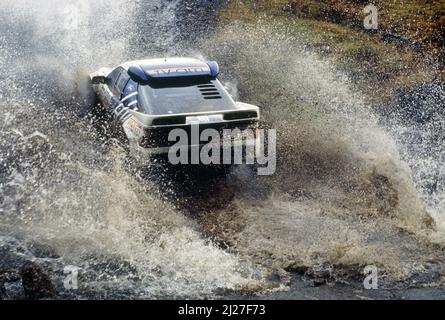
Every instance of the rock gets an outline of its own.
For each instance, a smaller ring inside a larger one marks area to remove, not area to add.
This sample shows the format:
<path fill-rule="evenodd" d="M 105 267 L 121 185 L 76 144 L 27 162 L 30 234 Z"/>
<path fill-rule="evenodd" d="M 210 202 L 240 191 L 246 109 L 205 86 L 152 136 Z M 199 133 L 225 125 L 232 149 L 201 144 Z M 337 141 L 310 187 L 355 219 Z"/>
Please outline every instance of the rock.
<path fill-rule="evenodd" d="M 49 276 L 38 264 L 34 262 L 28 261 L 22 266 L 21 270 L 22 284 L 26 299 L 30 299 L 32 300 L 37 299 L 48 298 L 52 297 L 55 292 L 54 288 Z"/>
<path fill-rule="evenodd" d="M 6 296 L 6 291 L 4 286 L 5 278 L 3 274 L 0 274 L 0 300 L 4 300 L 4 299 Z"/>
<path fill-rule="evenodd" d="M 298 264 L 294 264 L 285 268 L 285 271 L 293 273 L 302 274 L 302 275 L 306 273 L 307 272 L 309 268 L 307 266 Z"/>
<path fill-rule="evenodd" d="M 313 280 L 313 285 L 314 287 L 318 287 L 327 283 L 327 280 L 324 278 L 317 278 Z"/>
<path fill-rule="evenodd" d="M 316 269 L 315 269 L 310 273 L 309 273 L 312 277 L 320 279 L 326 279 L 331 277 L 332 272 L 332 268 L 330 267 L 321 267 Z"/>
<path fill-rule="evenodd" d="M 11 237 L 6 237 L 0 236 L 0 270 L 5 272 L 12 270 L 19 270 L 24 263 L 29 260 L 26 253 L 26 249 L 24 245 L 17 240 Z"/>
<path fill-rule="evenodd" d="M 327 280 L 331 278 L 333 269 L 331 265 L 327 264 L 321 264 L 309 270 L 308 269 L 307 275 L 313 278 L 313 286 L 316 287 L 320 286 L 327 283 Z"/>
<path fill-rule="evenodd" d="M 278 284 L 278 285 L 281 284 L 288 286 L 289 284 L 290 286 L 291 280 L 289 273 L 284 270 L 280 269 L 278 269 L 269 274 L 267 278 L 268 280 L 269 281 Z"/>
<path fill-rule="evenodd" d="M 49 245 L 44 243 L 34 242 L 28 242 L 27 244 L 27 248 L 35 257 L 40 258 L 51 258 L 55 259 L 60 257 L 59 256 L 55 248 L 54 248 Z"/>

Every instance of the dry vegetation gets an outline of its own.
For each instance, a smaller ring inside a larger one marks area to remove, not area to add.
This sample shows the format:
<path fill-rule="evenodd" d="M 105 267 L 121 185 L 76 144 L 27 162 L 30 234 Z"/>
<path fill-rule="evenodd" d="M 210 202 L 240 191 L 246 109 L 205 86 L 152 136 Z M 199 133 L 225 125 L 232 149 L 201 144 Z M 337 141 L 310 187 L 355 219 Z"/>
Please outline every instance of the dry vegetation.
<path fill-rule="evenodd" d="M 364 8 L 369 2 L 365 0 L 247 0 L 243 1 L 231 1 L 220 17 L 222 22 L 243 21 L 247 23 L 255 23 L 259 17 L 267 17 L 287 24 L 294 33 L 311 47 L 324 56 L 335 61 L 337 65 L 351 76 L 364 91 L 375 93 L 381 98 L 392 99 L 395 90 L 412 87 L 422 82 L 443 81 L 444 77 L 445 43 L 445 0 L 430 1 L 412 0 L 374 0 L 373 3 L 379 8 L 379 29 L 375 32 L 364 29 L 363 22 L 365 15 Z"/>

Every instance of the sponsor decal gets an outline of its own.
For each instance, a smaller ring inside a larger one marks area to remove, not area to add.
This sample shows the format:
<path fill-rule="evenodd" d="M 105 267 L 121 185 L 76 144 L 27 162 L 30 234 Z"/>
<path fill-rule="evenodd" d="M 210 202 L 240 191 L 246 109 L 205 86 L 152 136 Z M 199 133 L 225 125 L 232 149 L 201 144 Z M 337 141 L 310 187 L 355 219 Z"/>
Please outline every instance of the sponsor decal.
<path fill-rule="evenodd" d="M 199 67 L 175 67 L 167 68 L 149 69 L 144 72 L 150 76 L 166 76 L 174 74 L 181 74 L 202 73 L 209 73 L 211 69 L 207 66 L 201 66 Z"/>
<path fill-rule="evenodd" d="M 125 125 L 135 136 L 142 136 L 143 130 L 142 131 L 143 126 L 135 120 L 132 118 L 130 118 Z"/>

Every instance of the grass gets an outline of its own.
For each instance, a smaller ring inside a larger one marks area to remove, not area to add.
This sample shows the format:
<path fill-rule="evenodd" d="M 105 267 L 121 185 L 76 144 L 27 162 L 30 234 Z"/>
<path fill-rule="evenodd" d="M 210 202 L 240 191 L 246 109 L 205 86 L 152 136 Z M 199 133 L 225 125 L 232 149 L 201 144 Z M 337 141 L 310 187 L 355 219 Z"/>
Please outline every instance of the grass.
<path fill-rule="evenodd" d="M 391 99 L 397 90 L 414 86 L 418 83 L 431 81 L 435 78 L 445 79 L 443 69 L 443 60 L 441 56 L 445 50 L 444 30 L 445 26 L 445 0 L 434 1 L 406 0 L 373 1 L 379 9 L 379 31 L 373 33 L 363 29 L 364 7 L 369 1 L 357 0 L 255 0 L 231 1 L 220 17 L 222 24 L 241 20 L 246 23 L 256 23 L 259 17 L 278 20 L 290 28 L 286 31 L 295 34 L 317 52 L 336 63 L 339 68 L 349 74 L 363 91 L 383 99 Z"/>

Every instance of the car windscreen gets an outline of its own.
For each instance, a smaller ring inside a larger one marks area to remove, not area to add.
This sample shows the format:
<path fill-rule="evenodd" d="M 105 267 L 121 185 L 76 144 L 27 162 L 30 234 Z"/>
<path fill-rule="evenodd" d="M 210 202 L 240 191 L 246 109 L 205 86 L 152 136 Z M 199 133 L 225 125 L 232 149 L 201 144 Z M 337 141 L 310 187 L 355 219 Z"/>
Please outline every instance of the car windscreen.
<path fill-rule="evenodd" d="M 201 77 L 186 77 L 182 78 L 175 78 L 153 79 L 150 82 L 139 85 L 139 106 L 142 111 L 148 114 L 155 115 L 160 115 L 214 111 L 222 111 L 236 108 L 235 104 L 218 80 Z"/>

